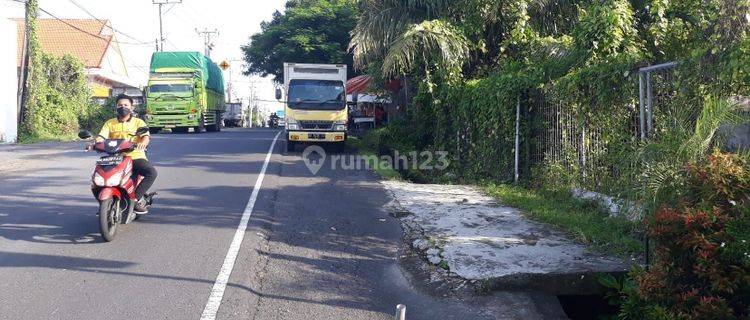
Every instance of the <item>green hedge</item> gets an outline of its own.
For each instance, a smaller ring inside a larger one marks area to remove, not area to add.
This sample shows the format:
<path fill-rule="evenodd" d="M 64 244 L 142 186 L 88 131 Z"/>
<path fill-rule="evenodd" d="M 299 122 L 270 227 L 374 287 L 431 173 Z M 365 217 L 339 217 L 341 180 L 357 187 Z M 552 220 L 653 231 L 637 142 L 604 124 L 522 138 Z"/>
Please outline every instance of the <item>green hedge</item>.
<path fill-rule="evenodd" d="M 36 15 L 37 1 L 31 0 L 29 4 L 31 13 L 28 18 L 30 27 L 28 89 L 25 96 L 26 103 L 23 111 L 19 137 L 21 142 L 44 140 L 62 140 L 73 139 L 80 128 L 99 130 L 105 119 L 112 116 L 112 110 L 97 106 L 92 103 L 83 64 L 75 58 L 69 55 L 58 57 L 42 52 L 39 46 L 36 35 Z"/>
<path fill-rule="evenodd" d="M 684 16 L 669 22 L 670 26 L 661 26 L 665 12 L 654 12 L 654 21 L 638 15 L 631 1 L 612 0 L 585 5 L 569 34 L 554 37 L 532 34 L 521 43 L 514 43 L 519 50 L 499 58 L 496 66 L 479 69 L 494 71 L 466 79 L 428 62 L 421 71 L 427 74 L 417 84 L 417 91 L 403 118 L 391 124 L 381 138 L 388 147 L 399 150 L 446 150 L 453 156 L 450 172 L 461 180 L 474 181 L 487 180 L 503 182 L 513 180 L 516 101 L 521 101 L 521 177 L 545 184 L 563 182 L 617 196 L 634 191 L 648 165 L 642 162 L 643 145 L 638 133 L 638 69 L 652 59 L 679 59 L 680 65 L 675 69 L 670 100 L 656 110 L 657 130 L 665 141 L 672 139 L 672 145 L 664 144 L 662 154 L 674 152 L 689 131 L 670 136 L 675 125 L 684 125 L 685 120 L 696 120 L 704 105 L 730 99 L 735 95 L 748 95 L 750 82 L 750 38 L 734 35 L 728 36 L 709 26 L 732 20 L 714 14 L 723 7 L 682 6 L 668 3 L 667 12 L 685 12 Z M 568 117 L 562 125 L 565 137 L 552 146 L 539 135 L 554 128 L 541 114 L 542 105 Z M 704 15 L 703 11 L 713 13 L 704 17 L 714 22 L 698 26 L 683 25 L 678 20 Z M 675 117 L 678 110 L 690 110 L 692 119 Z M 580 149 L 586 149 L 585 166 L 581 164 Z M 556 157 L 548 157 L 549 148 L 555 148 Z M 663 41 L 653 48 L 652 39 Z M 717 38 L 714 42 L 701 40 L 707 37 Z M 682 36 L 695 40 L 679 42 Z M 580 136 L 584 136 L 585 144 L 580 146 Z"/>
<path fill-rule="evenodd" d="M 69 56 L 58 58 L 41 52 L 36 55 L 30 70 L 29 89 L 25 114 L 21 132 L 22 140 L 66 139 L 75 136 L 78 131 L 80 123 L 90 128 L 100 122 L 96 118 L 102 118 L 104 112 L 101 107 L 94 106 L 91 102 L 83 67 L 80 62 Z"/>

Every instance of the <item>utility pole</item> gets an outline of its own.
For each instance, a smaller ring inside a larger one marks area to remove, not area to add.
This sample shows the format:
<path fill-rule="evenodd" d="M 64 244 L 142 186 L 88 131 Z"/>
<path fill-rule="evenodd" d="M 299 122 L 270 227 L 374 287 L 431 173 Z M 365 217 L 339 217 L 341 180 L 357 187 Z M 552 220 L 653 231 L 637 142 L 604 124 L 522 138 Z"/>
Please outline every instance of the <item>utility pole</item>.
<path fill-rule="evenodd" d="M 228 97 L 228 102 L 231 103 L 232 103 L 232 83 L 233 85 L 232 77 L 233 71 L 230 66 L 229 70 L 229 74 L 228 89 L 228 93 L 227 91 Z"/>
<path fill-rule="evenodd" d="M 251 129 L 254 125 L 253 121 L 258 112 L 257 105 L 257 93 L 255 83 L 250 83 L 249 88 L 249 92 L 248 105 L 250 109 L 250 122 L 249 120 Z"/>
<path fill-rule="evenodd" d="M 211 30 L 206 29 L 202 30 L 198 30 L 197 27 L 195 30 L 197 34 L 203 35 L 204 39 L 204 55 L 210 58 L 211 56 L 210 54 L 213 47 L 211 40 L 212 35 L 219 35 L 219 33 L 217 29 Z"/>
<path fill-rule="evenodd" d="M 28 90 L 28 72 L 30 60 L 29 55 L 29 42 L 31 30 L 29 20 L 32 15 L 35 17 L 37 16 L 37 5 L 35 0 L 34 12 L 31 12 L 29 0 L 25 1 L 24 36 L 22 51 L 21 72 L 19 79 L 17 103 L 17 123 L 20 128 L 24 120 L 26 100 L 26 94 Z"/>
<path fill-rule="evenodd" d="M 164 47 L 164 41 L 165 39 L 163 35 L 162 6 L 165 4 L 178 4 L 182 3 L 182 0 L 152 0 L 152 3 L 158 5 L 159 21 L 159 38 L 158 51 L 163 51 Z"/>

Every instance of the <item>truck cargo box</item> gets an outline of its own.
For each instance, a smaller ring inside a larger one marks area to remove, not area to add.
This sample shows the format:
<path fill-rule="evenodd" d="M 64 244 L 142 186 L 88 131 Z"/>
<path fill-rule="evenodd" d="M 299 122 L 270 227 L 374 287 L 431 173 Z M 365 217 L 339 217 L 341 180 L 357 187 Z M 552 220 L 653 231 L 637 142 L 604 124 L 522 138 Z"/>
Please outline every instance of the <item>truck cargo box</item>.
<path fill-rule="evenodd" d="M 217 64 L 199 52 L 154 52 L 151 59 L 150 72 L 155 73 L 160 69 L 175 68 L 185 68 L 201 70 L 204 78 L 203 80 L 207 89 L 213 90 L 224 94 L 224 84 L 222 71 Z"/>

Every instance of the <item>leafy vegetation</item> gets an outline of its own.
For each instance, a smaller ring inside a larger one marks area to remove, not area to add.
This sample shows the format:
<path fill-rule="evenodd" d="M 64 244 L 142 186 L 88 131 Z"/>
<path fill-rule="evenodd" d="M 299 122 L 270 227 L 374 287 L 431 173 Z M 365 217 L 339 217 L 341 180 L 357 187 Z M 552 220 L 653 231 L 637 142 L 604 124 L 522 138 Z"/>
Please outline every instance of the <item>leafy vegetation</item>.
<path fill-rule="evenodd" d="M 24 142 L 30 142 L 52 140 L 73 140 L 80 126 L 87 129 L 97 128 L 102 125 L 107 116 L 112 114 L 111 110 L 94 105 L 91 101 L 85 73 L 82 63 L 69 55 L 58 58 L 41 51 L 36 34 L 36 11 L 39 3 L 34 0 L 29 0 L 29 23 L 29 60 L 28 89 L 25 94 L 25 107 L 22 112 L 22 122 L 20 126 L 19 141 Z"/>
<path fill-rule="evenodd" d="M 279 83 L 283 79 L 283 62 L 348 64 L 350 76 L 356 73 L 352 66 L 352 54 L 347 51 L 350 37 L 349 32 L 353 29 L 357 19 L 357 8 L 354 0 L 291 0 L 286 3 L 285 13 L 275 12 L 271 21 L 261 23 L 261 32 L 251 36 L 249 44 L 242 47 L 244 58 L 248 67 L 244 74 L 257 74 L 262 76 L 273 75 Z"/>
<path fill-rule="evenodd" d="M 361 17 L 351 36 L 356 65 L 387 78 L 406 73 L 416 89 L 410 107 L 382 135 L 384 148 L 395 150 L 447 150 L 452 156 L 449 175 L 463 181 L 512 181 L 514 177 L 516 106 L 521 106 L 520 147 L 522 177 L 535 186 L 565 183 L 567 187 L 582 187 L 637 201 L 652 211 L 673 186 L 668 178 L 684 162 L 704 155 L 708 149 L 722 144 L 717 134 L 720 126 L 749 120 L 741 117 L 733 97 L 750 94 L 748 46 L 749 21 L 740 8 L 748 8 L 748 1 L 673 2 L 660 0 L 554 1 L 522 0 L 509 1 L 477 0 L 456 2 L 437 0 L 414 1 L 364 0 L 360 2 Z M 668 88 L 662 89 L 671 96 L 655 110 L 655 131 L 647 144 L 641 141 L 634 123 L 638 118 L 637 69 L 652 62 L 680 61 Z M 546 179 L 550 173 L 561 179 Z M 445 175 L 426 174 L 440 179 Z"/>
<path fill-rule="evenodd" d="M 621 306 L 620 319 L 746 319 L 750 313 L 750 167 L 740 156 L 715 152 L 704 159 L 688 164 L 681 172 L 687 177 L 685 192 L 674 205 L 665 205 L 659 208 L 648 226 L 650 235 L 655 242 L 656 260 L 649 270 L 637 270 L 632 273 L 632 279 L 619 284 L 608 278 L 604 283 L 618 291 L 613 301 Z"/>
<path fill-rule="evenodd" d="M 371 163 L 370 166 L 382 179 L 395 180 L 401 179 L 401 175 L 389 165 L 391 164 L 381 160 L 373 141 L 372 137 L 363 139 L 357 137 L 349 136 L 346 142 L 347 148 L 363 156 L 374 159 L 377 158 L 377 163 Z"/>
<path fill-rule="evenodd" d="M 486 179 L 511 180 L 516 104 L 520 103 L 522 111 L 522 148 L 536 150 L 544 147 L 533 133 L 549 129 L 549 124 L 535 120 L 539 99 L 550 105 L 559 105 L 561 113 L 571 117 L 567 126 L 588 129 L 584 136 L 596 150 L 585 168 L 567 153 L 561 164 L 573 171 L 619 179 L 633 179 L 629 172 L 604 172 L 641 147 L 632 122 L 637 115 L 638 88 L 634 70 L 650 62 L 683 61 L 675 79 L 676 97 L 665 110 L 687 110 L 692 113 L 684 119 L 690 123 L 705 105 L 727 102 L 732 95 L 748 93 L 748 76 L 743 66 L 748 66 L 747 49 L 748 20 L 739 8 L 747 8 L 747 1 L 672 2 L 659 0 L 641 1 L 613 0 L 603 1 L 473 0 L 460 2 L 437 0 L 414 1 L 364 0 L 359 2 L 361 14 L 351 36 L 355 65 L 386 78 L 408 73 L 417 91 L 403 121 L 393 126 L 406 125 L 415 132 L 400 137 L 390 143 L 414 146 L 420 150 L 449 150 L 454 157 L 452 169 L 457 176 L 468 181 Z M 660 107 L 657 131 L 672 127 L 669 114 Z M 611 186 L 621 185 L 620 181 L 609 181 Z M 601 183 L 585 186 L 599 189 Z M 533 163 L 545 167 L 554 163 Z M 589 183 L 579 178 L 574 183 Z M 624 190 L 601 190 L 618 193 Z M 561 149 L 577 147 L 562 145 Z M 634 173 L 643 167 L 633 167 Z"/>
<path fill-rule="evenodd" d="M 488 191 L 506 203 L 528 210 L 533 217 L 571 231 L 578 238 L 613 253 L 634 253 L 643 248 L 633 235 L 640 227 L 654 238 L 655 261 L 651 271 L 634 271 L 632 278 L 606 282 L 618 291 L 622 319 L 727 319 L 748 317 L 748 258 L 744 240 L 750 232 L 747 197 L 750 191 L 742 188 L 740 172 L 747 172 L 747 153 L 731 156 L 709 152 L 723 146 L 720 127 L 750 121 L 737 102 L 750 95 L 750 17 L 750 1 L 580 0 L 486 0 L 444 1 L 361 0 L 361 15 L 351 39 L 355 64 L 386 78 L 408 74 L 413 100 L 401 117 L 379 132 L 379 148 L 389 150 L 448 150 L 453 156 L 449 175 L 424 174 L 427 179 L 451 176 L 462 182 L 491 182 Z M 647 140 L 640 139 L 637 72 L 640 67 L 671 61 L 679 62 L 657 89 L 666 94 L 654 112 L 654 130 Z M 612 221 L 590 205 L 569 200 L 567 189 L 578 186 L 626 199 L 645 211 L 643 224 Z M 516 106 L 521 106 L 521 170 L 533 190 L 494 184 L 513 180 Z M 531 162 L 531 153 L 537 151 L 544 160 Z"/>

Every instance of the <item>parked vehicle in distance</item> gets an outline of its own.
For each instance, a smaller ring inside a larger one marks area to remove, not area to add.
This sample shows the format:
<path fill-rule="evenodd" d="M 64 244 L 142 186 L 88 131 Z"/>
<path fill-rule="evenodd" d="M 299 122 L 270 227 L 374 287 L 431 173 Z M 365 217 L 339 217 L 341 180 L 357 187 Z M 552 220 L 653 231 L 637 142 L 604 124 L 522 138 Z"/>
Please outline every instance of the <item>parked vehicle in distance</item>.
<path fill-rule="evenodd" d="M 226 103 L 225 107 L 225 111 L 223 115 L 224 123 L 226 127 L 245 127 L 246 112 L 241 103 Z"/>
<path fill-rule="evenodd" d="M 282 95 L 286 97 L 284 113 L 285 132 L 288 151 L 293 151 L 298 143 L 312 142 L 317 143 L 332 143 L 342 150 L 345 143 L 348 117 L 346 94 L 347 66 L 338 64 L 312 64 L 284 63 L 284 93 L 280 88 L 276 90 L 276 99 L 281 101 Z"/>
<path fill-rule="evenodd" d="M 193 128 L 195 132 L 212 131 L 220 131 L 221 127 L 220 123 L 224 109 L 224 83 L 222 73 L 219 67 L 209 58 L 198 52 L 154 52 L 152 56 L 146 98 L 147 103 L 146 112 L 143 118 L 147 122 L 152 133 L 168 128 L 176 132 L 187 132 L 189 128 Z"/>

